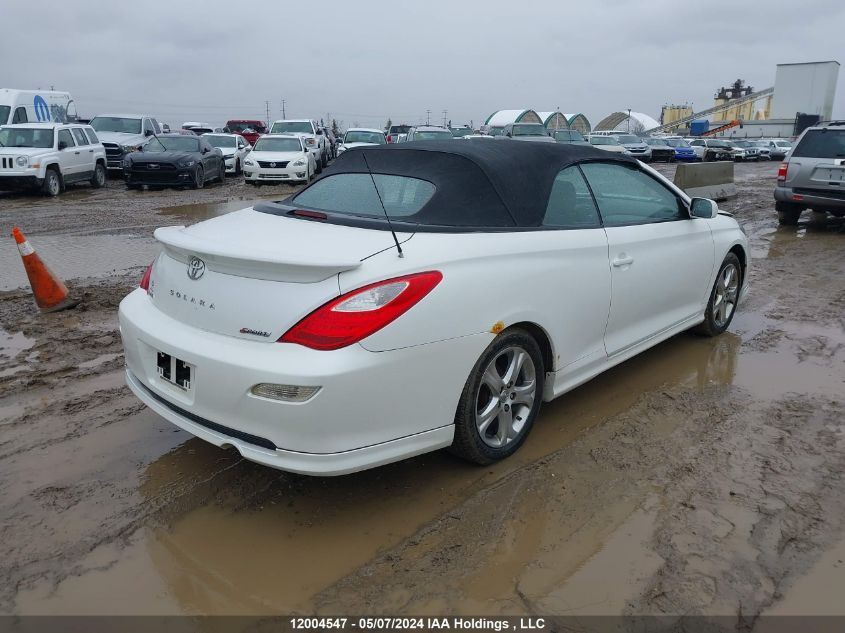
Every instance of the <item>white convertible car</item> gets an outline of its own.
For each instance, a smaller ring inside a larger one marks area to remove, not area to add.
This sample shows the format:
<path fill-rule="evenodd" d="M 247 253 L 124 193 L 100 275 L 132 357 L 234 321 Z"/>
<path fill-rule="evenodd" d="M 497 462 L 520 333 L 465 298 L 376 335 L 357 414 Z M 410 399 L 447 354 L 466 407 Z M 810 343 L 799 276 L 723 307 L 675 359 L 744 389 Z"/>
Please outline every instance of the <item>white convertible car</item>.
<path fill-rule="evenodd" d="M 485 465 L 517 451 L 534 424 L 542 404 L 667 338 L 692 328 L 712 337 L 726 330 L 747 287 L 748 245 L 737 222 L 708 199 L 690 199 L 654 170 L 631 159 L 582 145 L 432 141 L 355 149 L 342 155 L 324 176 L 285 201 L 265 203 L 187 227 L 160 227 L 154 235 L 164 248 L 135 290 L 122 301 L 119 313 L 130 387 L 145 404 L 176 425 L 216 445 L 234 448 L 248 459 L 287 471 L 337 476 L 446 447 L 472 461 Z"/>

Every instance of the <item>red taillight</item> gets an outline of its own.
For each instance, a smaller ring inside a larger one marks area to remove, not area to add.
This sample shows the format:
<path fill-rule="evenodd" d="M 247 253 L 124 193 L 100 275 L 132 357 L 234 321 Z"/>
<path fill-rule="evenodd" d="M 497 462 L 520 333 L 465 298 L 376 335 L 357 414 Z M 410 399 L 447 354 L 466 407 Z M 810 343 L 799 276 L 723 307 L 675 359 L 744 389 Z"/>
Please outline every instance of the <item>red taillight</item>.
<path fill-rule="evenodd" d="M 788 168 L 788 164 L 789 163 L 785 162 L 780 165 L 777 176 L 777 181 L 785 181 L 786 179 Z"/>
<path fill-rule="evenodd" d="M 318 350 L 336 350 L 357 342 L 381 329 L 405 313 L 431 291 L 443 279 L 440 271 L 429 271 L 381 281 L 347 293 L 325 304 L 304 318 L 281 337 L 278 342 L 293 343 Z"/>
<path fill-rule="evenodd" d="M 145 271 L 143 275 L 139 284 L 140 288 L 146 291 L 149 291 L 149 287 L 153 266 L 153 264 L 150 264 Z"/>

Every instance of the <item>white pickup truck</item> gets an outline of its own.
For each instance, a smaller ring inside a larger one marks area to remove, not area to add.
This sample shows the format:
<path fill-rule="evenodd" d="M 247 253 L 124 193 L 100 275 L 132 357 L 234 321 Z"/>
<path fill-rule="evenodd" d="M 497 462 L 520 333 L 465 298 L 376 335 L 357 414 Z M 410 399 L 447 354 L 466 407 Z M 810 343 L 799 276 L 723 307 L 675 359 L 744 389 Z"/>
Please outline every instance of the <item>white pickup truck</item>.
<path fill-rule="evenodd" d="M 0 126 L 0 190 L 40 189 L 45 195 L 55 196 L 64 190 L 66 184 L 88 182 L 95 188 L 104 187 L 106 180 L 106 158 L 105 151 L 94 130 L 90 126 L 78 124 L 29 123 Z"/>

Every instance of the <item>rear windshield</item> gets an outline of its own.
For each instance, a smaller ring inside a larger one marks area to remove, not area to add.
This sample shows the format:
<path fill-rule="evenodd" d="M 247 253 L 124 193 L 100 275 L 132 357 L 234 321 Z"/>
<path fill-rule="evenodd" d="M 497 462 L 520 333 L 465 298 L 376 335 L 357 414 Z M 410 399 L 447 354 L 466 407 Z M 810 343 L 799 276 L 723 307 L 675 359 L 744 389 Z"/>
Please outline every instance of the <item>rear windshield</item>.
<path fill-rule="evenodd" d="M 229 121 L 226 127 L 233 133 L 251 132 L 260 133 L 264 133 L 266 128 L 262 125 L 256 122 L 251 123 L 249 122 L 235 122 Z"/>
<path fill-rule="evenodd" d="M 205 137 L 208 142 L 214 147 L 221 148 L 232 148 L 236 147 L 236 139 L 230 136 L 221 136 L 211 135 Z"/>
<path fill-rule="evenodd" d="M 454 138 L 449 130 L 443 130 L 441 131 L 414 131 L 414 140 L 427 140 L 450 139 Z"/>
<path fill-rule="evenodd" d="M 11 109 L 11 106 L 0 106 L 0 125 L 5 124 L 8 120 Z"/>
<path fill-rule="evenodd" d="M 666 139 L 664 142 L 671 147 L 676 148 L 686 148 L 691 147 L 687 141 L 683 139 Z"/>
<path fill-rule="evenodd" d="M 410 129 L 411 125 L 392 125 L 389 129 L 389 134 L 407 134 Z"/>
<path fill-rule="evenodd" d="M 584 139 L 582 135 L 578 132 L 574 130 L 564 130 L 562 131 L 556 131 L 554 135 L 555 140 L 584 141 Z"/>
<path fill-rule="evenodd" d="M 548 136 L 548 132 L 544 126 L 540 124 L 514 124 L 512 130 L 513 136 Z"/>
<path fill-rule="evenodd" d="M 371 217 L 384 217 L 385 209 L 390 217 L 405 217 L 415 214 L 425 205 L 435 192 L 435 186 L 428 181 L 405 176 L 374 174 L 347 173 L 325 177 L 295 197 L 294 202 L 300 206 L 323 211 Z M 373 180 L 378 188 L 378 195 L 373 185 Z"/>
<path fill-rule="evenodd" d="M 98 132 L 113 132 L 133 134 L 141 134 L 141 119 L 134 118 L 112 117 L 96 117 L 90 121 L 90 125 Z"/>
<path fill-rule="evenodd" d="M 794 158 L 802 157 L 830 159 L 837 158 L 845 158 L 845 130 L 835 130 L 825 129 L 823 130 L 808 130 L 793 151 L 792 156 Z"/>
<path fill-rule="evenodd" d="M 314 131 L 310 122 L 305 121 L 301 122 L 291 121 L 281 121 L 273 123 L 271 130 L 271 133 L 303 133 L 314 134 Z"/>
<path fill-rule="evenodd" d="M 351 130 L 346 133 L 344 140 L 344 143 L 361 143 L 382 144 L 386 144 L 385 136 L 381 132 L 361 131 L 355 131 Z"/>

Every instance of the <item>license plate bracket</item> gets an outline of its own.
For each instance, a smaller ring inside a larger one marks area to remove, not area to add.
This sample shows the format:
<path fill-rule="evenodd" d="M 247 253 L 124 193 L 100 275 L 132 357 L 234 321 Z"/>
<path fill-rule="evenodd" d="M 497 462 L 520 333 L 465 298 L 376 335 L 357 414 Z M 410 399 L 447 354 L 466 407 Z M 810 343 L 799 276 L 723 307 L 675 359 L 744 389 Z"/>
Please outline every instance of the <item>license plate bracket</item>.
<path fill-rule="evenodd" d="M 162 352 L 157 352 L 156 364 L 158 376 L 163 380 L 185 391 L 189 391 L 192 385 L 193 371 L 193 366 L 188 363 L 169 354 Z"/>

